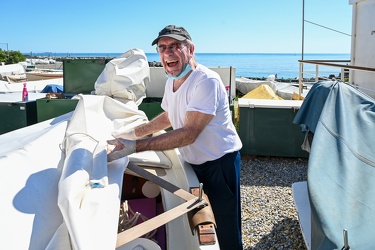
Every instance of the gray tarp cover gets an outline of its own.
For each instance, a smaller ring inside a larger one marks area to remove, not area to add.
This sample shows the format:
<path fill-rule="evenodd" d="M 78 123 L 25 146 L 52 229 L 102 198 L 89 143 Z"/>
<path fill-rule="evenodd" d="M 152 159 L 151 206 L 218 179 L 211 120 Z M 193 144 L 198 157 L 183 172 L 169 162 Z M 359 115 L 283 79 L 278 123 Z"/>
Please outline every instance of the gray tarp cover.
<path fill-rule="evenodd" d="M 316 83 L 313 90 L 308 94 L 293 123 L 300 125 L 304 129 L 309 127 L 314 134 L 308 165 L 308 186 L 312 215 L 312 231 L 311 243 L 312 249 L 340 249 L 344 246 L 343 233 L 344 228 L 348 231 L 348 241 L 351 249 L 375 249 L 375 167 L 375 111 L 374 100 L 348 84 L 330 81 Z"/>

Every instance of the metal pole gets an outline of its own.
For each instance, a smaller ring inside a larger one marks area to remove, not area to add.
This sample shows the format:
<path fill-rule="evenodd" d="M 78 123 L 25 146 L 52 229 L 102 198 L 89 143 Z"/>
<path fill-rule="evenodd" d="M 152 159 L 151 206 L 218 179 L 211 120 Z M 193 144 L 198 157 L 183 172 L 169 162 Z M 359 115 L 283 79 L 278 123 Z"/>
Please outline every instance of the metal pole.
<path fill-rule="evenodd" d="M 302 13 L 302 60 L 304 60 L 304 17 L 305 1 L 303 0 Z"/>
<path fill-rule="evenodd" d="M 302 9 L 302 60 L 304 60 L 304 17 L 305 1 L 303 0 Z M 301 63 L 300 66 L 300 73 L 299 77 L 301 78 L 299 81 L 299 95 L 303 94 L 302 93 L 303 77 L 303 63 Z"/>

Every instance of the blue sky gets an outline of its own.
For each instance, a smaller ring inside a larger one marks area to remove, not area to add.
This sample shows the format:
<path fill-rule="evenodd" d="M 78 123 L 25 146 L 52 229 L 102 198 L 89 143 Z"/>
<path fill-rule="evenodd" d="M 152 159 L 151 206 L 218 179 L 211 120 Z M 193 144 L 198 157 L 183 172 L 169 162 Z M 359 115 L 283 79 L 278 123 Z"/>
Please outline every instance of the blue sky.
<path fill-rule="evenodd" d="M 9 49 L 23 52 L 84 53 L 121 53 L 133 48 L 140 48 L 146 52 L 155 52 L 155 48 L 151 46 L 151 42 L 162 28 L 169 24 L 174 24 L 185 27 L 189 32 L 195 44 L 197 53 L 300 53 L 302 49 L 302 0 L 230 0 L 152 1 L 140 0 L 136 1 L 116 0 L 99 1 L 67 0 L 60 1 L 50 0 L 4 0 L 0 3 L 1 17 L 0 48 L 6 51 L 6 42 Z M 305 0 L 305 20 L 319 24 L 351 35 L 352 7 L 347 0 Z M 350 53 L 351 37 L 305 22 L 305 34 L 304 53 Z"/>

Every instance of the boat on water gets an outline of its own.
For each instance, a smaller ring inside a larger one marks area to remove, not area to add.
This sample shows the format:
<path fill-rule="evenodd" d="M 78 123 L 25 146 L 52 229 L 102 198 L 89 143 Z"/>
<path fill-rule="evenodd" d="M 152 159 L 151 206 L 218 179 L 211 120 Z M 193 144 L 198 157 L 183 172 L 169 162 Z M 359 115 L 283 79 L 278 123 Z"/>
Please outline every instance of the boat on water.
<path fill-rule="evenodd" d="M 293 122 L 299 126 L 306 137 L 302 146 L 309 154 L 307 181 L 294 183 L 292 186 L 294 199 L 302 232 L 307 249 L 374 249 L 375 198 L 373 194 L 375 179 L 374 164 L 375 147 L 374 149 L 375 99 L 374 82 L 375 60 L 371 51 L 375 51 L 375 44 L 371 42 L 375 33 L 369 23 L 373 19 L 372 14 L 375 10 L 375 0 L 352 0 L 348 3 L 353 5 L 351 58 L 350 65 L 343 65 L 316 60 L 300 60 L 301 63 L 315 64 L 319 66 L 339 67 L 343 70 L 349 70 L 349 81 L 319 81 L 314 84 L 299 110 Z"/>

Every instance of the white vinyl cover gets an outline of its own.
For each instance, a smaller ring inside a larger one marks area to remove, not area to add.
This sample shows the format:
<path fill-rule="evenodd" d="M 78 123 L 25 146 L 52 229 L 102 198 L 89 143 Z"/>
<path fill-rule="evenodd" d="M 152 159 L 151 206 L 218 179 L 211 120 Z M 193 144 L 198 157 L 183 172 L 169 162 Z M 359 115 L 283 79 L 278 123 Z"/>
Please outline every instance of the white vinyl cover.
<path fill-rule="evenodd" d="M 143 50 L 139 49 L 132 49 L 128 51 L 108 62 L 102 72 L 99 76 L 95 83 L 95 95 L 105 95 L 110 96 L 120 101 L 125 102 L 129 100 L 134 101 L 138 106 L 146 96 L 146 90 L 147 86 L 150 81 L 150 71 L 148 61 Z"/>
<path fill-rule="evenodd" d="M 113 138 L 111 133 L 123 125 L 122 120 L 134 115 L 143 120 L 147 119 L 144 113 L 138 110 L 135 104 L 124 104 L 106 96 L 79 95 L 79 101 L 74 113 L 57 118 L 0 136 L 0 168 L 2 172 L 0 176 L 0 219 L 2 228 L 0 236 L 1 245 L 8 249 L 115 249 L 120 201 L 119 197 L 122 185 L 122 178 L 128 162 L 128 157 L 111 162 L 107 166 L 106 147 L 106 140 Z"/>

